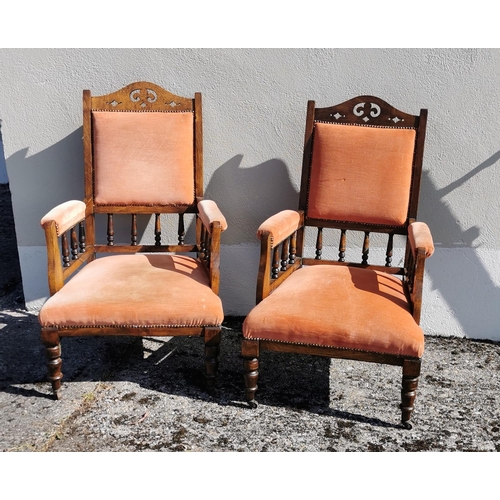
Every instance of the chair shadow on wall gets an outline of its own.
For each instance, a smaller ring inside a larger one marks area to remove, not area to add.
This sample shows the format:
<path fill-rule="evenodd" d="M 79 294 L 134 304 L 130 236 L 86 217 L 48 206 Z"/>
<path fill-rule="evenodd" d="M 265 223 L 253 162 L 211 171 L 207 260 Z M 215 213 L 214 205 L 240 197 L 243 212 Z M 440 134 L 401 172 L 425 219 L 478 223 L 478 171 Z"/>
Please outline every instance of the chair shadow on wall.
<path fill-rule="evenodd" d="M 429 223 L 438 252 L 426 264 L 426 271 L 431 278 L 432 288 L 438 292 L 451 310 L 454 317 L 467 337 L 479 339 L 498 337 L 500 330 L 500 289 L 492 278 L 493 272 L 487 268 L 485 263 L 474 249 L 479 247 L 473 244 L 479 236 L 482 228 L 475 226 L 464 229 L 444 198 L 451 192 L 464 186 L 469 180 L 478 175 L 486 175 L 486 172 L 500 160 L 500 150 L 465 175 L 443 188 L 437 188 L 427 170 L 423 174 L 418 219 Z M 454 252 L 452 258 L 440 257 L 439 248 L 448 249 L 464 249 L 464 252 Z M 430 333 L 440 335 L 438 323 Z M 424 296 L 423 311 L 424 318 L 426 313 L 426 302 Z M 490 170 L 489 175 L 498 175 L 496 171 Z M 476 205 L 475 200 L 469 199 L 471 206 Z M 427 300 L 427 306 L 431 307 Z"/>

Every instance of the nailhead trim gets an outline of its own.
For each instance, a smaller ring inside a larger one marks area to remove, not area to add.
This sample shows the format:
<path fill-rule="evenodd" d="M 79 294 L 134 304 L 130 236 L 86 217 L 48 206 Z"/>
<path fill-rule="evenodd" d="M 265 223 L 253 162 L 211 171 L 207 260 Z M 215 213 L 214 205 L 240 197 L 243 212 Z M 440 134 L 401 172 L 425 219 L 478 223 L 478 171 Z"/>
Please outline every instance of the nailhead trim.
<path fill-rule="evenodd" d="M 221 327 L 221 324 L 187 325 L 161 325 L 163 324 L 155 325 L 124 325 L 121 324 L 117 325 L 73 325 L 69 326 L 57 325 L 45 325 L 44 328 L 70 329 L 89 328 L 107 329 L 108 328 L 137 328 L 135 329 L 144 328 L 152 329 L 157 328 L 194 328 L 217 327 Z"/>
<path fill-rule="evenodd" d="M 358 352 L 374 354 L 379 355 L 391 355 L 395 356 L 399 358 L 410 358 L 419 359 L 421 358 L 411 356 L 397 355 L 386 353 L 374 351 L 365 350 L 356 348 L 352 348 L 333 346 L 316 344 L 310 343 L 294 342 L 290 342 L 265 338 L 253 338 L 245 337 L 244 336 L 245 340 L 265 341 L 291 345 L 296 345 L 329 348 L 346 351 L 354 351 Z"/>

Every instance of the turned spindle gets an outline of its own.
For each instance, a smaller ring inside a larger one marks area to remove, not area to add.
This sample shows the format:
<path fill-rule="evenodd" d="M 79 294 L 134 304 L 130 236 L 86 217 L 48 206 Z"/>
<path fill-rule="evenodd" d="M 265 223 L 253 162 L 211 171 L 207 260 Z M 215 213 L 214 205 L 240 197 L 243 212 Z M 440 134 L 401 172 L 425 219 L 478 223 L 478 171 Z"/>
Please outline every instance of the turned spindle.
<path fill-rule="evenodd" d="M 108 214 L 107 229 L 107 242 L 108 246 L 113 246 L 114 244 L 114 227 L 113 214 Z"/>
<path fill-rule="evenodd" d="M 318 230 L 316 244 L 316 252 L 315 259 L 317 260 L 321 260 L 322 251 L 323 245 L 323 228 L 319 227 L 318 226 Z"/>
<path fill-rule="evenodd" d="M 364 239 L 362 253 L 362 264 L 367 265 L 368 263 L 369 246 L 370 242 L 370 233 L 365 231 L 364 235 Z"/>
<path fill-rule="evenodd" d="M 155 214 L 155 245 L 160 247 L 161 243 L 161 229 L 160 214 L 156 213 L 158 214 Z"/>

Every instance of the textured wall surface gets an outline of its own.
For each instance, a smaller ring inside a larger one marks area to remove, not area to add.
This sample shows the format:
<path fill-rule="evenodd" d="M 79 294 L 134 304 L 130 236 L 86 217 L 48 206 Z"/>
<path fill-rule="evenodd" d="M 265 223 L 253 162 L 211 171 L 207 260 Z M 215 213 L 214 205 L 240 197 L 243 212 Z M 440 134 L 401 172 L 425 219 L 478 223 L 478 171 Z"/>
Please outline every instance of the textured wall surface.
<path fill-rule="evenodd" d="M 500 206 L 500 151 L 498 82 L 500 78 L 500 49 L 0 49 L 0 115 L 8 175 L 10 181 L 25 294 L 29 307 L 38 308 L 47 295 L 44 238 L 39 222 L 42 215 L 59 202 L 83 197 L 81 106 L 82 89 L 89 89 L 96 95 L 108 93 L 136 80 L 150 80 L 180 95 L 191 96 L 196 90 L 203 93 L 204 127 L 204 154 L 206 197 L 216 201 L 228 219 L 229 228 L 223 235 L 223 249 L 221 294 L 227 314 L 245 315 L 253 304 L 258 256 L 255 232 L 261 221 L 281 209 L 297 207 L 306 106 L 308 99 L 314 99 L 319 107 L 331 105 L 361 94 L 377 95 L 403 111 L 415 114 L 427 107 L 429 115 L 419 218 L 429 224 L 438 250 L 428 262 L 422 324 L 427 333 L 500 339 L 500 233 L 497 223 Z"/>

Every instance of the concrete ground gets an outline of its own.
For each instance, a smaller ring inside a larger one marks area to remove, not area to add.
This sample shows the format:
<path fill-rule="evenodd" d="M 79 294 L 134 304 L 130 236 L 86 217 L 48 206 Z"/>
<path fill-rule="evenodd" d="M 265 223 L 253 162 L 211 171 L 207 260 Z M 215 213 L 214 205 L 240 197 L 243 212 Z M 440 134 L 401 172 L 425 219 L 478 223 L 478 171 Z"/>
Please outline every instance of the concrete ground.
<path fill-rule="evenodd" d="M 225 323 L 217 395 L 211 398 L 203 390 L 203 344 L 200 339 L 179 338 L 165 339 L 103 338 L 63 339 L 63 399 L 54 401 L 46 379 L 44 353 L 40 343 L 37 317 L 19 308 L 4 308 L 0 314 L 0 451 L 11 451 L 499 451 L 500 444 L 500 345 L 454 338 L 428 338 L 411 431 L 399 427 L 399 388 L 401 373 L 399 368 L 365 363 L 277 353 L 262 353 L 257 409 L 251 410 L 245 406 L 241 361 L 239 354 L 241 318 L 229 318 Z"/>
<path fill-rule="evenodd" d="M 399 427 L 399 413 L 401 369 L 396 367 L 289 354 L 263 352 L 261 360 L 257 410 L 249 409 L 245 404 L 240 346 L 242 318 L 227 318 L 224 324 L 217 392 L 212 398 L 203 391 L 203 342 L 196 338 L 85 338 L 63 339 L 63 399 L 54 401 L 46 375 L 44 351 L 40 342 L 37 316 L 24 310 L 18 268 L 14 258 L 15 237 L 2 222 L 0 305 L 0 451 L 9 451 L 301 451 L 500 451 L 500 344 L 456 338 L 428 337 L 411 431 Z"/>

